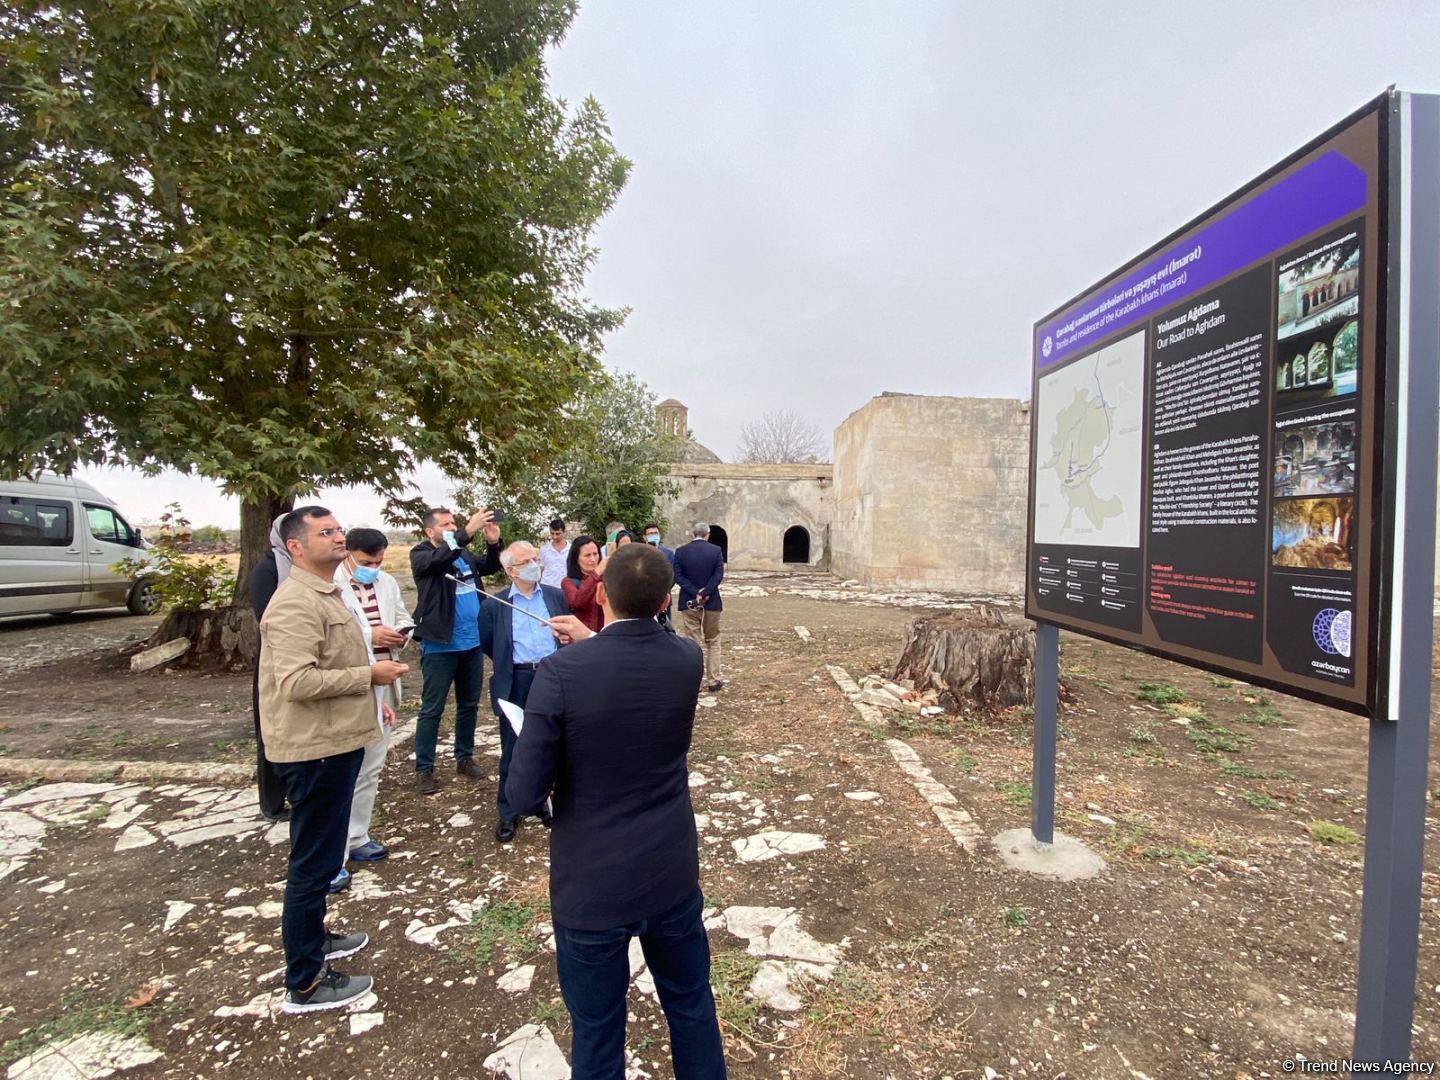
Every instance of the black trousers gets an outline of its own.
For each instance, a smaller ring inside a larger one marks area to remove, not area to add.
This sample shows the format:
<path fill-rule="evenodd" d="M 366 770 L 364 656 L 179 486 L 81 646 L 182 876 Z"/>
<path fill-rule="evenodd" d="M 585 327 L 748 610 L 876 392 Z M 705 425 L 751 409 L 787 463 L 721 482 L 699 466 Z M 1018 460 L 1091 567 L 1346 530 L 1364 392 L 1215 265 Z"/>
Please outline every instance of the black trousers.
<path fill-rule="evenodd" d="M 291 845 L 282 917 L 282 935 L 286 959 L 286 990 L 303 991 L 311 985 L 324 965 L 324 920 L 329 886 L 346 857 L 350 809 L 355 785 L 365 751 L 361 748 L 336 756 L 275 766 L 285 785 L 291 806 L 290 831 Z"/>

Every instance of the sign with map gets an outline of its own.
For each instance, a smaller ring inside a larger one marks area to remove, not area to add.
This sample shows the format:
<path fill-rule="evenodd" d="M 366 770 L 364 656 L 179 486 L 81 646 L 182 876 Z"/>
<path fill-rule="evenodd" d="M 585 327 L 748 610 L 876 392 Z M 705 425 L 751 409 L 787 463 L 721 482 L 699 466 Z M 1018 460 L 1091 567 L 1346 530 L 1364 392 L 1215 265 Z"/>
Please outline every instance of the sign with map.
<path fill-rule="evenodd" d="M 1027 613 L 1030 617 L 1364 713 L 1373 713 L 1380 669 L 1375 617 L 1381 589 L 1374 501 L 1382 459 L 1380 284 L 1386 262 L 1387 208 L 1381 170 L 1386 98 L 1379 99 L 1034 326 Z"/>

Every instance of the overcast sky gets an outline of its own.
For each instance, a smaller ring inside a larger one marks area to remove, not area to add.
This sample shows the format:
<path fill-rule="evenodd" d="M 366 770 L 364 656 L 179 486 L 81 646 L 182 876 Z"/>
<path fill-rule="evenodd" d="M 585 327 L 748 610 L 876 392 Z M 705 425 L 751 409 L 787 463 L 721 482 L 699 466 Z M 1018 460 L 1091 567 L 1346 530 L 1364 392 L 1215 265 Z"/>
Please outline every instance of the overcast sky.
<path fill-rule="evenodd" d="M 1424 2 L 1133 4 L 990 4 L 919 0 L 891 4 L 749 0 L 694 6 L 665 0 L 590 0 L 549 62 L 554 91 L 572 102 L 592 93 L 606 109 L 618 148 L 635 163 L 630 182 L 594 239 L 602 251 L 589 283 L 596 302 L 633 309 L 624 327 L 609 338 L 606 365 L 635 372 L 659 395 L 685 401 L 697 439 L 731 461 L 742 425 L 769 408 L 793 408 L 826 433 L 880 391 L 1028 398 L 1032 323 L 1394 83 L 1402 89 L 1440 92 L 1440 3 Z M 234 526 L 239 514 L 208 482 L 174 478 L 163 484 L 110 472 L 85 473 L 137 518 L 154 518 L 167 501 L 180 497 L 192 521 Z M 378 500 L 362 492 L 325 492 L 346 523 L 378 522 Z M 427 476 L 420 486 L 433 499 L 448 490 L 441 477 Z"/>

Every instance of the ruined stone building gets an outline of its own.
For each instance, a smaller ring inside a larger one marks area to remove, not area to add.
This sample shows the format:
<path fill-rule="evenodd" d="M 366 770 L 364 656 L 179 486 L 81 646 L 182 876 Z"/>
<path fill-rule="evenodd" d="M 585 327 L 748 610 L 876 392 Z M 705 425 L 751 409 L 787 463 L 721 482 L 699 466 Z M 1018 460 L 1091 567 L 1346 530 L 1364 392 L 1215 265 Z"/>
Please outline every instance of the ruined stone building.
<path fill-rule="evenodd" d="M 877 586 L 974 592 L 1020 592 L 1023 587 L 1029 430 L 1028 404 L 1017 400 L 886 394 L 872 399 L 846 419 L 834 433 L 833 464 L 728 464 L 689 437 L 687 407 L 672 398 L 656 407 L 659 430 L 686 439 L 683 458 L 669 469 L 680 490 L 663 508 L 670 523 L 664 542 L 671 545 L 687 541 L 691 522 L 711 523 L 711 540 L 724 548 L 730 568 L 752 570 L 816 569 Z"/>

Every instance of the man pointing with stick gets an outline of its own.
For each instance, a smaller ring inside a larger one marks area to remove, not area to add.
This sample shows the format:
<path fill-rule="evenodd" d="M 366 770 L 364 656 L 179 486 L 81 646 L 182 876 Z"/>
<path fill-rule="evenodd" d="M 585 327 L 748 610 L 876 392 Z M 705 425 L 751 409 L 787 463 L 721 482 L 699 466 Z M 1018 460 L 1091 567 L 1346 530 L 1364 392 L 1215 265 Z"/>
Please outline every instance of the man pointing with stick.
<path fill-rule="evenodd" d="M 579 642 L 546 658 L 535 673 L 506 784 L 507 801 L 517 814 L 537 811 L 548 796 L 554 798 L 550 889 L 559 982 L 573 1028 L 572 1065 L 576 1079 L 623 1077 L 629 940 L 638 936 L 668 1022 L 675 1076 L 691 1080 L 723 1080 L 726 1074 L 709 973 L 709 945 L 703 924 L 696 830 L 689 794 L 687 759 L 704 661 L 699 644 L 667 632 L 653 620 L 668 598 L 674 576 L 666 556 L 649 545 L 628 544 L 610 557 L 597 591 L 606 616 L 605 628 L 594 636 L 576 619 L 562 615 L 550 619 L 555 635 Z"/>
<path fill-rule="evenodd" d="M 499 724 L 501 746 L 495 839 L 504 844 L 514 839 L 518 825 L 518 816 L 506 798 L 505 786 L 517 734 L 502 712 L 500 702 L 505 700 L 524 709 L 539 663 L 556 650 L 556 641 L 547 624 L 550 616 L 570 613 L 561 589 L 541 584 L 542 567 L 535 547 L 520 540 L 502 551 L 500 561 L 512 583 L 509 588 L 483 600 L 479 618 L 481 649 L 492 660 L 491 703 Z M 541 822 L 548 824 L 549 812 L 540 810 Z"/>

